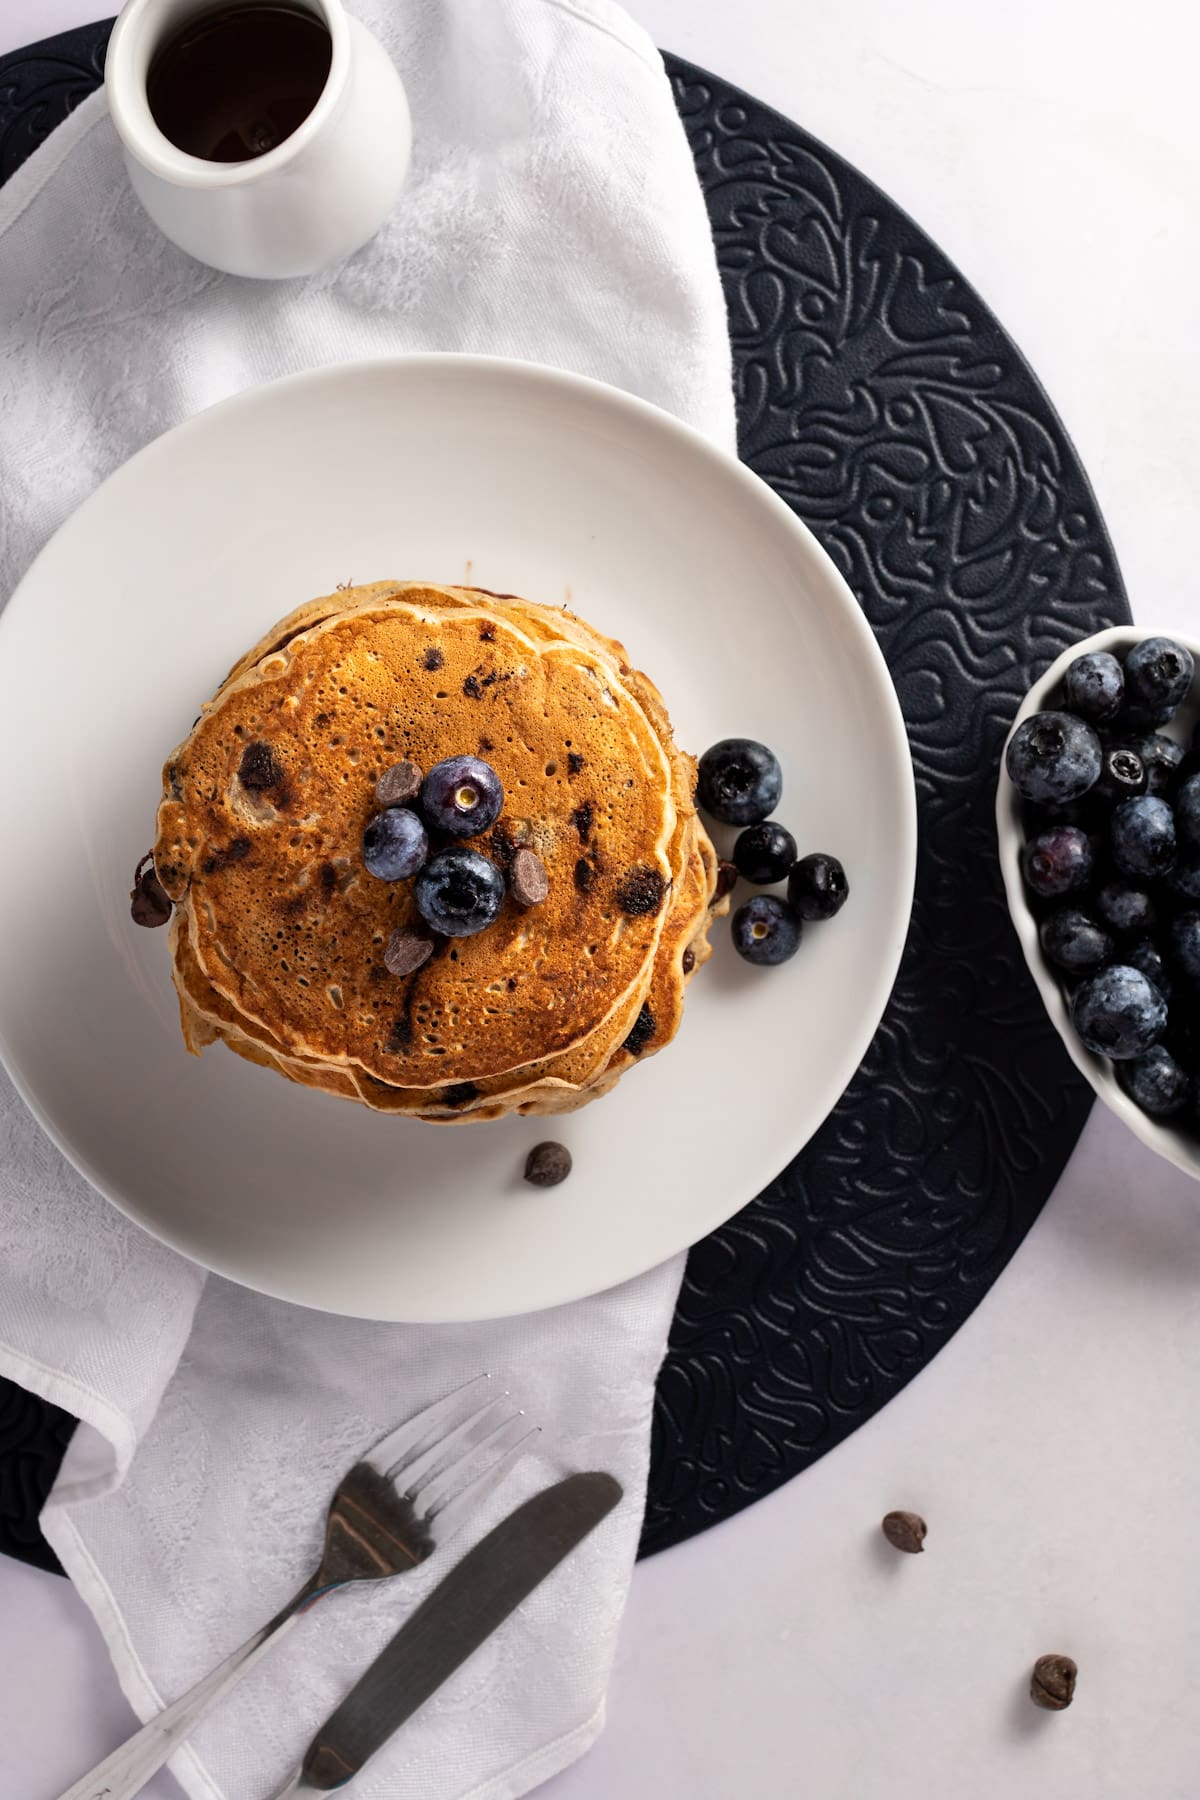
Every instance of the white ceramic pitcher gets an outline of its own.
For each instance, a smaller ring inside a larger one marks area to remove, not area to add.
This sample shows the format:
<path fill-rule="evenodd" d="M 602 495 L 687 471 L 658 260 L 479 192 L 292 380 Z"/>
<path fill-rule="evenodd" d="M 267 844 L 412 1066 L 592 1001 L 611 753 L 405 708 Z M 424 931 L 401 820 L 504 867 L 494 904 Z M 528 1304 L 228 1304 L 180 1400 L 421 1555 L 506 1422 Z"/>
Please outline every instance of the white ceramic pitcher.
<path fill-rule="evenodd" d="M 383 47 L 361 23 L 347 15 L 340 0 L 299 0 L 330 31 L 331 61 L 327 81 L 311 112 L 291 135 L 258 159 L 233 163 L 202 160 L 176 147 L 156 125 L 147 97 L 147 75 L 158 48 L 185 23 L 211 9 L 200 0 L 128 0 L 116 23 L 108 47 L 105 82 L 110 111 L 123 145 L 132 184 L 147 212 L 169 238 L 199 260 L 231 273 L 265 279 L 304 275 L 357 249 L 374 233 L 397 199 L 407 170 L 411 146 L 410 113 L 401 79 Z"/>

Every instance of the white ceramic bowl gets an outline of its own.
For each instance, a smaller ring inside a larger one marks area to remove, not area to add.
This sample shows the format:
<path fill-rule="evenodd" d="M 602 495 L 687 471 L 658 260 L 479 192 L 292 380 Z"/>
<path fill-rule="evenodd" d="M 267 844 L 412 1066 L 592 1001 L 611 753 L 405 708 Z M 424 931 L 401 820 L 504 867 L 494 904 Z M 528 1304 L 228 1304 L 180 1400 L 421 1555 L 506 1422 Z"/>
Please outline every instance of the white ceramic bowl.
<path fill-rule="evenodd" d="M 1041 952 L 1036 921 L 1028 903 L 1020 865 L 1024 837 L 1020 799 L 1007 774 L 1002 757 L 996 810 L 1000 860 L 1009 908 L 1027 962 L 1049 1014 L 1072 1059 L 1102 1101 L 1149 1147 L 1191 1176 L 1200 1179 L 1200 1141 L 1184 1131 L 1150 1118 L 1125 1095 L 1115 1078 L 1113 1063 L 1087 1051 L 1071 1025 L 1066 999 L 1055 974 Z M 1028 692 L 1013 722 L 1012 732 L 1033 713 L 1053 709 L 1053 697 L 1070 662 L 1084 653 L 1107 650 L 1121 658 L 1138 642 L 1154 636 L 1168 636 L 1190 650 L 1200 671 L 1200 641 L 1179 632 L 1129 626 L 1107 629 L 1069 647 Z M 1200 674 L 1191 693 L 1164 734 L 1185 742 L 1200 714 Z"/>

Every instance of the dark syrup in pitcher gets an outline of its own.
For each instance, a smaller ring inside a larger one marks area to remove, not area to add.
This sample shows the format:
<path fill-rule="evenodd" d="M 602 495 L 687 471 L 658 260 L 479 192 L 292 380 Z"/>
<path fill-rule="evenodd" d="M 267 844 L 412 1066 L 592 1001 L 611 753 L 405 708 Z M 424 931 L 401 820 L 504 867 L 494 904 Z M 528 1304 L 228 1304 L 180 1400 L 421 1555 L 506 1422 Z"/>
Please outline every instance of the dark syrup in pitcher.
<path fill-rule="evenodd" d="M 156 125 L 176 147 L 199 159 L 224 163 L 247 161 L 268 153 L 289 137 L 312 111 L 329 75 L 332 53 L 330 34 L 324 22 L 302 6 L 282 0 L 262 0 L 258 3 L 228 5 L 195 16 L 164 41 L 150 65 L 146 94 Z"/>

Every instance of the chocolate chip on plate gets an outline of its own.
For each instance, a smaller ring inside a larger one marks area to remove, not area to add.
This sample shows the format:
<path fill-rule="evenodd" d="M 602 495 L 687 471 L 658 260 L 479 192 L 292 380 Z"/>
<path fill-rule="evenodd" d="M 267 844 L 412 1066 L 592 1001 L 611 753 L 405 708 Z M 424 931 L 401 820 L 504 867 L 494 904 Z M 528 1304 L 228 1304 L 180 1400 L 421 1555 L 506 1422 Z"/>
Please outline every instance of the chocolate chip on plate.
<path fill-rule="evenodd" d="M 549 890 L 549 880 L 546 868 L 536 853 L 527 847 L 517 849 L 513 858 L 509 878 L 510 888 L 516 903 L 525 908 L 539 905 L 545 901 Z"/>
<path fill-rule="evenodd" d="M 403 978 L 415 972 L 433 955 L 433 943 L 428 939 L 412 929 L 396 928 L 391 934 L 384 952 L 384 963 L 390 973 L 398 978 Z"/>
<path fill-rule="evenodd" d="M 152 853 L 148 852 L 139 862 L 135 871 L 134 884 L 130 894 L 131 916 L 135 923 L 146 928 L 156 928 L 168 923 L 172 914 L 172 903 L 160 881 L 154 866 Z"/>
<path fill-rule="evenodd" d="M 375 792 L 379 804 L 384 807 L 404 806 L 419 793 L 423 778 L 422 772 L 418 765 L 408 760 L 402 760 L 385 770 L 378 779 Z"/>
<path fill-rule="evenodd" d="M 526 1161 L 524 1177 L 527 1182 L 540 1187 L 556 1186 L 566 1179 L 572 1169 L 572 1158 L 568 1149 L 560 1143 L 549 1141 L 538 1144 L 530 1151 Z"/>

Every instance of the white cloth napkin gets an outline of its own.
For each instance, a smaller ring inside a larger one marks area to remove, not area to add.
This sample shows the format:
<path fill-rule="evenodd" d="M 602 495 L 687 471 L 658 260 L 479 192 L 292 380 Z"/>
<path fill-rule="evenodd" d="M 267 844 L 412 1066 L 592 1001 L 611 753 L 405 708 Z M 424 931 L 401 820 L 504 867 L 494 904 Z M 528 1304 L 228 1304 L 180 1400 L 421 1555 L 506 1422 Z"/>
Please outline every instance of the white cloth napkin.
<path fill-rule="evenodd" d="M 272 1614 L 314 1562 L 326 1499 L 341 1471 L 393 1423 L 487 1366 L 545 1429 L 540 1443 L 457 1550 L 536 1487 L 572 1468 L 607 1467 L 625 1484 L 625 1503 L 372 1765 L 355 1788 L 368 1800 L 443 1800 L 520 1795 L 580 1755 L 598 1731 L 642 1513 L 653 1388 L 682 1268 L 679 1259 L 617 1290 L 553 1312 L 475 1327 L 411 1328 L 338 1320 L 265 1299 L 203 1272 L 131 1226 L 65 1164 L 0 1076 L 0 1370 L 83 1419 L 44 1517 L 45 1531 L 101 1626 L 126 1693 L 144 1717 L 187 1686 Z M 256 284 L 217 275 L 162 240 L 131 196 L 102 96 L 90 98 L 0 194 L 0 595 L 7 596 L 49 534 L 119 463 L 163 430 L 225 395 L 301 367 L 401 350 L 483 351 L 539 359 L 599 377 L 649 398 L 733 447 L 734 432 L 724 308 L 702 200 L 659 59 L 647 37 L 607 0 L 357 0 L 355 8 L 392 52 L 408 86 L 415 122 L 415 163 L 400 206 L 374 241 L 342 266 L 300 283 Z M 405 1579 L 331 1597 L 248 1680 L 172 1765 L 190 1796 L 250 1800 L 273 1790 L 317 1725 L 455 1552 Z"/>

